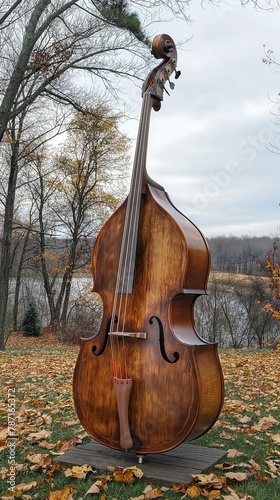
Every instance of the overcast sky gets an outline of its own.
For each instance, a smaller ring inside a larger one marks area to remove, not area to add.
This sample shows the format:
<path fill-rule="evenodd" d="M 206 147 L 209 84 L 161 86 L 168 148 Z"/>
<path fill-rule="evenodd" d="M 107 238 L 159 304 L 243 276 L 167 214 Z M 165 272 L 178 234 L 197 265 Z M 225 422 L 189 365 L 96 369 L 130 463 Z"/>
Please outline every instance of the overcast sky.
<path fill-rule="evenodd" d="M 280 221 L 279 156 L 270 152 L 270 143 L 280 147 L 280 117 L 277 121 L 278 105 L 269 99 L 275 100 L 280 92 L 280 68 L 270 66 L 263 63 L 264 45 L 273 51 L 280 64 L 280 12 L 256 12 L 250 5 L 242 9 L 239 0 L 225 0 L 220 8 L 208 4 L 202 9 L 199 2 L 188 10 L 194 21 L 189 27 L 182 23 L 163 23 L 158 26 L 150 26 L 154 33 L 168 33 L 176 42 L 187 37 L 192 37 L 183 50 L 178 50 L 178 67 L 182 74 L 170 96 L 165 96 L 161 111 L 152 115 L 149 138 L 147 169 L 151 177 L 164 186 L 176 207 L 195 223 L 207 237 L 218 235 L 228 235 L 273 236 L 279 232 Z M 130 91 L 130 100 L 136 111 L 142 104 L 136 88 Z M 131 136 L 136 135 L 137 128 L 135 124 L 127 127 Z"/>

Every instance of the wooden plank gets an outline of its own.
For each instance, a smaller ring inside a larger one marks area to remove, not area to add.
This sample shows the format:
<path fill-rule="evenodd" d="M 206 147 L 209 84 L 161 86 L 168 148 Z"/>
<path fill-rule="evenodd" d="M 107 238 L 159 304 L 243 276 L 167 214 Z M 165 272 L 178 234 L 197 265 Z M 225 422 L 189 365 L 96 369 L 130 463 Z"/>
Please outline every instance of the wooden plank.
<path fill-rule="evenodd" d="M 160 454 L 154 454 L 142 456 L 143 463 L 139 463 L 139 458 L 133 453 L 118 451 L 103 446 L 98 443 L 92 441 L 84 445 L 79 445 L 73 448 L 63 455 L 56 457 L 56 461 L 67 466 L 80 465 L 85 465 L 92 466 L 97 470 L 104 471 L 111 467 L 122 466 L 120 467 L 138 466 L 144 473 L 144 479 L 151 481 L 158 484 L 166 484 L 180 482 L 186 483 L 192 480 L 192 474 L 197 474 L 201 473 L 209 468 L 226 455 L 226 451 L 214 448 L 209 448 L 191 445 L 187 443 L 183 443 L 173 450 Z"/>

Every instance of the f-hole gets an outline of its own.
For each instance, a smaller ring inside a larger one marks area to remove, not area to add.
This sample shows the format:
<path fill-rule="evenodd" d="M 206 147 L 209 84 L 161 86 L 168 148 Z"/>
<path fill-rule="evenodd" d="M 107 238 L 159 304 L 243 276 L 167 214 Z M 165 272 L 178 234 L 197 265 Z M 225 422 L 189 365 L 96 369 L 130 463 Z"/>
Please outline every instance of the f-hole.
<path fill-rule="evenodd" d="M 111 317 L 108 322 L 105 335 L 104 342 L 102 346 L 100 351 L 96 353 L 97 347 L 95 344 L 92 348 L 92 353 L 96 356 L 100 356 L 104 351 L 106 347 L 109 333 L 111 325 Z M 116 324 L 118 320 L 116 316 L 115 315 L 114 322 Z"/>
<path fill-rule="evenodd" d="M 157 321 L 159 329 L 159 338 L 160 348 L 161 354 L 164 360 L 169 363 L 175 363 L 179 360 L 179 356 L 180 357 L 178 352 L 174 352 L 173 355 L 174 359 L 172 360 L 169 359 L 167 355 L 165 350 L 164 339 L 164 333 L 162 323 L 160 319 L 156 316 L 152 316 L 149 321 L 150 324 L 153 324 L 153 320 L 155 319 Z"/>

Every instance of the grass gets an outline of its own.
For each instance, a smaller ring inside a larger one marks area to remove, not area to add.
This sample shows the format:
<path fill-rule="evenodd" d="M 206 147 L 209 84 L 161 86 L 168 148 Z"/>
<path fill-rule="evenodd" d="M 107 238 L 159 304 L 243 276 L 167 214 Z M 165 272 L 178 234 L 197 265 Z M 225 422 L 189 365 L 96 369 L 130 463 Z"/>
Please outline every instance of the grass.
<path fill-rule="evenodd" d="M 89 440 L 79 423 L 73 407 L 72 394 L 72 375 L 78 348 L 58 345 L 36 347 L 34 345 L 20 349 L 12 348 L 0 354 L 1 370 L 1 413 L 0 428 L 1 472 L 0 498 L 70 500 L 83 499 L 91 486 L 100 479 L 103 485 L 99 494 L 89 495 L 85 498 L 99 498 L 103 500 L 121 500 L 153 498 L 176 499 L 197 498 L 201 500 L 207 498 L 258 500 L 278 500 L 280 488 L 279 479 L 280 460 L 279 359 L 280 353 L 276 351 L 225 350 L 220 353 L 225 378 L 226 394 L 223 410 L 218 421 L 206 435 L 196 440 L 193 444 L 210 447 L 220 447 L 226 451 L 232 450 L 222 463 L 206 472 L 206 476 L 212 473 L 221 478 L 226 484 L 222 490 L 213 490 L 207 482 L 204 488 L 196 489 L 197 496 L 189 496 L 195 492 L 183 484 L 179 492 L 174 491 L 173 485 L 168 485 L 168 489 L 161 490 L 161 485 L 150 485 L 154 489 L 149 494 L 145 480 L 136 478 L 132 484 L 115 481 L 113 473 L 106 471 L 102 474 L 90 471 L 82 478 L 76 477 L 72 470 L 67 478 L 64 467 L 54 464 L 55 453 L 66 451 L 72 446 Z M 11 455 L 7 425 L 8 404 L 15 402 L 17 436 L 15 440 L 16 482 L 17 492 L 8 491 Z M 226 478 L 227 472 L 240 473 L 239 480 Z M 15 398 L 10 392 L 15 388 Z"/>

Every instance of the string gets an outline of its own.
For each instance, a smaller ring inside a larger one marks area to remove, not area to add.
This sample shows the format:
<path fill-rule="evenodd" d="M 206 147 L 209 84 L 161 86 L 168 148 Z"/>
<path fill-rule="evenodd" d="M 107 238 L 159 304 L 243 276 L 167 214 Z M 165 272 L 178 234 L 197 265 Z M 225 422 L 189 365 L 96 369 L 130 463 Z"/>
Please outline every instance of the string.
<path fill-rule="evenodd" d="M 115 327 L 117 332 L 124 333 L 128 300 L 129 295 L 133 292 L 133 280 L 135 261 L 137 239 L 142 191 L 142 183 L 144 172 L 147 146 L 149 118 L 151 109 L 149 95 L 144 93 L 143 103 L 141 113 L 139 130 L 137 139 L 136 150 L 133 168 L 130 190 L 127 200 L 127 205 L 119 261 L 115 292 L 114 297 L 110 328 L 110 332 L 114 332 Z M 113 364 L 113 377 L 128 378 L 128 372 L 126 360 L 126 355 L 121 360 L 120 351 L 120 346 L 117 336 L 110 335 Z M 125 337 L 122 337 L 123 351 L 125 351 L 124 347 Z M 119 325 L 122 311 L 122 326 Z"/>

